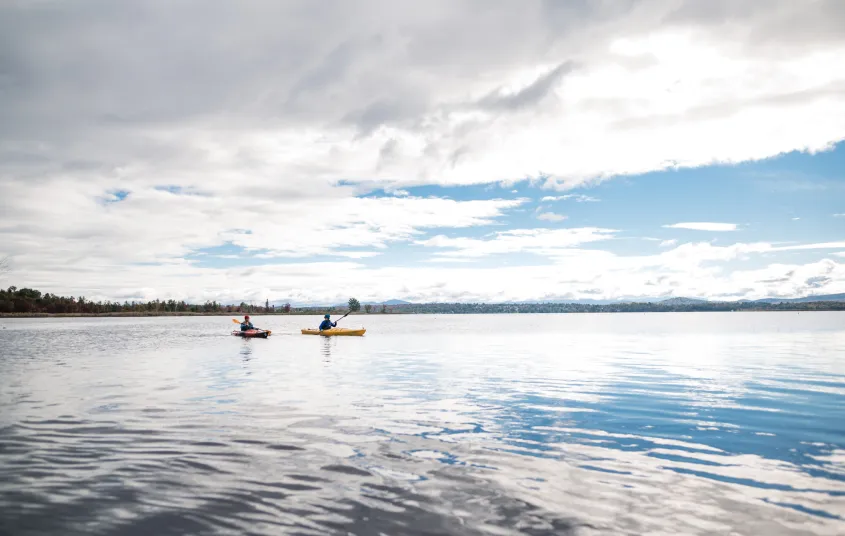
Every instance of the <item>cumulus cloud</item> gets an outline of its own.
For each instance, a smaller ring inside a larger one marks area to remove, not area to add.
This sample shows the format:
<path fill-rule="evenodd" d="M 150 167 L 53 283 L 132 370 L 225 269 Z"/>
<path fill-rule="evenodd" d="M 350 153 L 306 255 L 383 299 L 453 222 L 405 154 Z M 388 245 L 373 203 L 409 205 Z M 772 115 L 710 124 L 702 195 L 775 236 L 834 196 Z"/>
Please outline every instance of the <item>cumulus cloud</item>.
<path fill-rule="evenodd" d="M 783 297 L 845 292 L 845 263 L 824 259 L 806 264 L 777 263 L 761 267 L 755 260 L 775 247 L 768 243 L 742 244 L 720 247 L 705 243 L 685 244 L 655 255 L 620 255 L 601 250 L 580 248 L 588 235 L 605 234 L 586 230 L 562 234 L 561 230 L 529 231 L 497 234 L 485 240 L 437 238 L 425 246 L 437 249 L 443 258 L 423 265 L 375 267 L 355 262 L 272 264 L 228 269 L 202 268 L 183 262 L 171 265 L 130 265 L 118 271 L 87 270 L 81 266 L 72 268 L 73 284 L 52 282 L 50 291 L 82 293 L 91 300 L 103 297 L 137 299 L 178 297 L 221 300 L 290 300 L 296 303 L 343 303 L 352 287 L 360 299 L 379 301 L 398 297 L 415 301 L 515 301 L 524 300 L 682 296 L 700 296 L 715 299 L 753 299 L 770 296 Z M 480 257 L 516 251 L 548 256 L 552 264 L 478 265 Z M 50 271 L 35 267 L 31 275 L 36 280 L 53 278 Z M 343 273 L 343 287 L 336 286 L 326 273 Z M 723 262 L 741 262 L 739 269 L 723 270 Z M 144 285 L 126 285 L 143 280 Z"/>
<path fill-rule="evenodd" d="M 729 223 L 699 222 L 685 222 L 668 225 L 664 225 L 663 228 L 670 228 L 694 230 L 705 231 L 714 231 L 718 232 L 727 231 L 735 231 L 737 228 L 737 224 Z"/>
<path fill-rule="evenodd" d="M 755 10 L 720 4 L 717 16 L 696 12 L 696 1 L 654 0 L 608 4 L 543 2 L 519 7 L 503 2 L 488 6 L 481 18 L 474 2 L 422 3 L 412 7 L 376 0 L 360 3 L 250 2 L 250 9 L 233 11 L 224 5 L 190 0 L 177 6 L 143 2 L 89 1 L 72 3 L 3 4 L 0 31 L 5 36 L 4 97 L 0 106 L 4 162 L 25 174 L 73 169 L 112 174 L 114 169 L 153 165 L 161 172 L 184 163 L 211 165 L 227 155 L 242 165 L 257 164 L 271 156 L 277 176 L 303 175 L 319 180 L 375 180 L 393 183 L 481 183 L 544 174 L 554 186 L 569 187 L 618 174 L 763 158 L 791 150 L 820 150 L 843 138 L 845 74 L 836 68 L 845 49 L 843 32 L 819 30 L 844 21 L 837 3 L 817 3 L 813 9 L 787 0 L 755 3 Z M 813 27 L 813 32 L 796 33 L 796 27 Z M 228 165 L 223 174 L 245 169 Z M 791 39 L 780 39 L 786 27 Z"/>
<path fill-rule="evenodd" d="M 123 200 L 103 205 L 81 185 L 77 188 L 58 188 L 42 193 L 22 185 L 14 184 L 5 189 L 17 199 L 9 214 L 11 222 L 2 228 L 5 251 L 16 259 L 16 264 L 22 271 L 37 266 L 51 266 L 58 271 L 75 264 L 108 269 L 127 263 L 173 262 L 198 249 L 228 244 L 268 257 L 306 257 L 316 255 L 337 255 L 360 259 L 373 253 L 344 251 L 343 248 L 386 248 L 393 243 L 417 236 L 423 230 L 441 227 L 460 228 L 490 224 L 506 210 L 520 205 L 524 200 L 479 200 L 461 201 L 439 198 L 400 197 L 340 197 L 279 199 L 235 195 L 227 198 L 177 195 L 151 188 L 135 190 Z M 39 237 L 37 244 L 32 242 L 33 234 Z"/>
<path fill-rule="evenodd" d="M 556 252 L 593 242 L 597 242 L 611 239 L 617 231 L 612 229 L 583 227 L 579 228 L 551 229 L 542 228 L 526 229 L 515 229 L 498 232 L 488 238 L 448 237 L 440 234 L 429 239 L 417 241 L 418 245 L 444 250 L 436 253 L 440 256 L 465 257 L 479 257 L 496 254 L 518 253 L 525 252 L 543 255 L 552 255 Z"/>
<path fill-rule="evenodd" d="M 809 244 L 800 244 L 796 245 L 771 247 L 770 250 L 775 251 L 790 251 L 805 250 L 828 249 L 845 248 L 845 241 L 840 241 L 838 242 L 815 243 Z"/>
<path fill-rule="evenodd" d="M 342 266 L 369 289 L 381 277 L 424 282 L 449 276 L 480 294 L 482 284 L 506 280 L 432 268 L 431 275 L 400 265 L 376 273 L 366 260 L 381 259 L 396 244 L 427 240 L 425 233 L 497 225 L 527 199 L 457 200 L 409 195 L 409 188 L 421 185 L 515 184 L 522 181 L 557 191 L 583 187 L 623 174 L 760 159 L 793 150 L 819 151 L 842 139 L 845 128 L 845 72 L 838 68 L 845 50 L 845 15 L 837 2 L 797 3 L 789 0 L 701 3 L 696 0 L 646 0 L 626 2 L 488 2 L 481 13 L 476 2 L 271 2 L 249 1 L 243 9 L 197 0 L 174 3 L 84 0 L 77 2 L 4 2 L 0 8 L 0 253 L 12 256 L 15 280 L 45 289 L 110 296 L 154 292 L 239 299 L 245 292 L 291 292 L 287 284 L 312 284 L 306 271 Z M 535 229 L 503 234 L 462 247 L 438 247 L 442 259 L 466 250 L 488 255 L 508 247 L 563 258 L 575 244 L 606 240 L 614 230 L 583 231 Z M 231 286 L 229 271 L 197 267 L 190 255 L 222 244 L 245 250 L 240 256 L 297 260 L 296 264 L 253 266 L 254 281 L 289 281 L 268 291 Z M 635 281 L 617 270 L 618 282 L 588 287 L 612 294 Z M 328 299 L 334 291 L 324 283 L 297 295 L 302 299 Z M 534 296 L 533 283 L 551 283 L 539 266 L 530 282 L 511 293 Z M 326 266 L 304 261 L 326 255 L 359 262 Z M 598 201 L 584 194 L 562 194 L 554 200 Z M 615 259 L 609 252 L 584 252 L 584 260 Z M 534 240 L 552 239 L 545 251 Z"/>
<path fill-rule="evenodd" d="M 670 239 L 668 240 L 664 240 L 660 242 L 659 246 L 662 247 L 669 247 L 674 246 L 677 242 L 678 241 L 674 239 Z"/>
<path fill-rule="evenodd" d="M 536 217 L 536 218 L 540 220 L 554 222 L 558 222 L 566 220 L 568 216 L 552 212 L 539 212 Z"/>
<path fill-rule="evenodd" d="M 540 200 L 543 202 L 552 202 L 556 201 L 572 199 L 578 202 L 596 202 L 600 201 L 599 199 L 588 195 L 580 194 L 564 194 L 566 195 L 552 196 L 545 196 Z"/>

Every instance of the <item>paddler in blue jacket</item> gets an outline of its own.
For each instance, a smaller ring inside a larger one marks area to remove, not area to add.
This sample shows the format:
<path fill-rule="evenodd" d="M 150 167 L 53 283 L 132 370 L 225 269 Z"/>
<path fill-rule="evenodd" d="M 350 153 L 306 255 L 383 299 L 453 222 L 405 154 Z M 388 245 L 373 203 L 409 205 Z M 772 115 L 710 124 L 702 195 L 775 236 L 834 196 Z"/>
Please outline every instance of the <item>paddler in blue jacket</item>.
<path fill-rule="evenodd" d="M 325 330 L 332 329 L 330 328 L 336 327 L 336 322 L 334 323 L 330 321 L 330 314 L 325 314 L 323 322 L 320 324 L 319 329 L 320 331 Z"/>
<path fill-rule="evenodd" d="M 240 325 L 241 331 L 245 331 L 255 329 L 253 325 L 250 321 L 250 317 L 246 314 L 244 322 L 243 321 Z"/>

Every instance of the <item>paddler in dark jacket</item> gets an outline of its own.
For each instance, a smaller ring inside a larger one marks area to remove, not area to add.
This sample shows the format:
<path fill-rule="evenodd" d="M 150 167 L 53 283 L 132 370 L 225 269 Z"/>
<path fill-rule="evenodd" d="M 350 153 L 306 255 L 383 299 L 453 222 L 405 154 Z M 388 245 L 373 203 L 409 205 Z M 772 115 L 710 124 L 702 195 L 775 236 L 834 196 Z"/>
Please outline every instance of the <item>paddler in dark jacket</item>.
<path fill-rule="evenodd" d="M 334 323 L 330 321 L 330 314 L 326 314 L 322 323 L 320 324 L 319 329 L 320 331 L 325 330 L 332 329 L 330 328 L 336 327 L 336 322 Z"/>
<path fill-rule="evenodd" d="M 250 321 L 250 317 L 246 314 L 244 322 L 243 321 L 240 325 L 241 331 L 245 331 L 255 329 L 253 325 Z"/>

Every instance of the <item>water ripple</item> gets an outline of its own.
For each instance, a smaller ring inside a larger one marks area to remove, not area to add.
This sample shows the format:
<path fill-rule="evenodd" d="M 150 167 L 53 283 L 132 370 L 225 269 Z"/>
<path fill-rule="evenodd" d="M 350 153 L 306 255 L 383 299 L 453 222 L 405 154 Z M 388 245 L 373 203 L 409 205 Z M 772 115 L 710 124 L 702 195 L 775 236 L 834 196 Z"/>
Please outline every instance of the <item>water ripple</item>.
<path fill-rule="evenodd" d="M 254 341 L 222 336 L 227 327 L 216 318 L 19 320 L 5 322 L 0 341 L 0 534 L 456 534 L 841 534 L 845 529 L 845 365 L 837 358 L 845 342 L 842 315 L 761 316 L 714 313 L 692 326 L 684 315 L 606 315 L 368 318 L 368 337 L 345 340 L 290 336 Z M 296 317 L 275 317 L 265 322 L 280 333 L 296 333 Z"/>

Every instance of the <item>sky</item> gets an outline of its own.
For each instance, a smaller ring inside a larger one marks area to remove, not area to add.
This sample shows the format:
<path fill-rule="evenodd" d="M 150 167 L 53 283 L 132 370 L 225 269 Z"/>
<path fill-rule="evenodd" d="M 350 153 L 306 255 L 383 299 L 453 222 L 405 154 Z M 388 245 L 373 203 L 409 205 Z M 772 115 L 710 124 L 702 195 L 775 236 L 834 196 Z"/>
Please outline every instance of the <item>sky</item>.
<path fill-rule="evenodd" d="M 96 300 L 183 299 L 193 301 L 316 304 L 382 300 L 486 302 L 689 297 L 732 300 L 845 293 L 845 3 L 835 0 L 446 1 L 108 1 L 0 1 L 0 255 L 12 267 L 0 283 Z"/>

